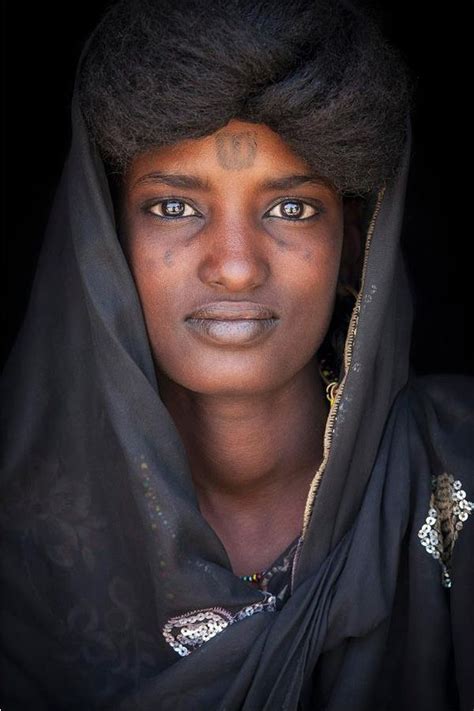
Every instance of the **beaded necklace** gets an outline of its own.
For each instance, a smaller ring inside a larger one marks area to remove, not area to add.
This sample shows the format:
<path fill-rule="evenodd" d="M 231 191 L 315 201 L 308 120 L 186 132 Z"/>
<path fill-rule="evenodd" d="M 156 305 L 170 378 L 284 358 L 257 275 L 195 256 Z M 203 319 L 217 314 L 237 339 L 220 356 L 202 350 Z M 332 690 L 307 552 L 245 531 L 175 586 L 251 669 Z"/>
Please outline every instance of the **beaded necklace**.
<path fill-rule="evenodd" d="M 265 570 L 261 572 L 256 572 L 250 575 L 245 575 L 239 576 L 243 581 L 259 584 L 263 578 Z"/>

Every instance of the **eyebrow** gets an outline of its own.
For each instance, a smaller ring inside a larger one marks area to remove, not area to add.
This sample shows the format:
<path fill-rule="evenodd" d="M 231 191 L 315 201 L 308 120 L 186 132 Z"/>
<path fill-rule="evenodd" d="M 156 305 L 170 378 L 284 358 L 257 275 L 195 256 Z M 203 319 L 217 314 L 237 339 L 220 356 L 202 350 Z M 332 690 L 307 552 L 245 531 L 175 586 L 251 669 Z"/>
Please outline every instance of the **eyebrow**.
<path fill-rule="evenodd" d="M 209 182 L 196 176 L 173 173 L 166 173 L 159 171 L 155 171 L 142 176 L 135 181 L 134 186 L 145 184 L 161 184 L 173 187 L 193 189 L 209 192 L 211 189 Z M 328 181 L 318 174 L 294 174 L 265 180 L 260 184 L 260 188 L 265 191 L 278 190 L 288 190 L 299 186 L 306 183 L 315 184 L 320 186 L 329 187 Z"/>

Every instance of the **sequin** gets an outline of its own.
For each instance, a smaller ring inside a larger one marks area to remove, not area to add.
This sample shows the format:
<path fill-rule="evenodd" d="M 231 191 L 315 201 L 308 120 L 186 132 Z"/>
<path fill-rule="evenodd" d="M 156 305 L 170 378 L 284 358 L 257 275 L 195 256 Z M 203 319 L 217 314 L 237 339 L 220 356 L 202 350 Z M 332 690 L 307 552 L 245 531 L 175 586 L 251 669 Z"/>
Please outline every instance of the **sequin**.
<path fill-rule="evenodd" d="M 163 627 L 162 633 L 167 643 L 181 656 L 186 656 L 199 647 L 223 631 L 229 626 L 252 615 L 263 611 L 274 612 L 276 608 L 276 597 L 263 591 L 264 601 L 249 605 L 235 613 L 220 607 L 207 608 L 193 611 L 170 618 Z"/>
<path fill-rule="evenodd" d="M 464 523 L 468 518 L 474 509 L 474 502 L 468 501 L 460 480 L 455 480 L 453 476 L 446 473 L 431 478 L 432 492 L 429 504 L 428 514 L 418 533 L 421 545 L 425 548 L 426 552 L 439 562 L 442 570 L 441 583 L 446 588 L 452 588 L 452 581 L 450 573 L 450 564 L 453 548 Z"/>

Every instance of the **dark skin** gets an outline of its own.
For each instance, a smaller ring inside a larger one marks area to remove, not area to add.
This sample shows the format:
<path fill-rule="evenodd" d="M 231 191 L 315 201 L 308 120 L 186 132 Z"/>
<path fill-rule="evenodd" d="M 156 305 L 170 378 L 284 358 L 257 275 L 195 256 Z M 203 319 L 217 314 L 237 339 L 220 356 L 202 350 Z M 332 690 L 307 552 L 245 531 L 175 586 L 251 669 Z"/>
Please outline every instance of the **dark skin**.
<path fill-rule="evenodd" d="M 294 154 L 280 136 L 264 125 L 233 120 L 214 134 L 138 155 L 124 176 L 119 203 L 119 235 L 140 297 L 158 379 L 160 395 L 172 417 L 185 445 L 201 513 L 222 541 L 237 576 L 265 569 L 300 532 L 309 487 L 323 457 L 323 434 L 329 406 L 315 355 L 327 331 L 333 311 L 337 281 L 349 282 L 360 257 L 360 228 L 355 202 L 346 201 L 326 182 L 305 181 L 290 187 L 264 187 L 262 182 L 291 175 L 314 175 L 304 160 Z M 196 336 L 188 327 L 185 318 L 201 305 L 219 301 L 250 301 L 269 306 L 279 319 L 275 328 L 256 341 L 231 344 L 216 343 Z M 156 172 L 199 177 L 208 186 L 170 185 L 146 176 Z"/>

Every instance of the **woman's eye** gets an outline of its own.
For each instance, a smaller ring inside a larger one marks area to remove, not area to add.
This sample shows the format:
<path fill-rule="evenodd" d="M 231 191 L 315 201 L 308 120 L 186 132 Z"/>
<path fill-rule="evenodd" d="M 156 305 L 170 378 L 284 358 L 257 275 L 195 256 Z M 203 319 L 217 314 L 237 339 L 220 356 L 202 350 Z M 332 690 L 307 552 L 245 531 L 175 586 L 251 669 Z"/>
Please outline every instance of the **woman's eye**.
<path fill-rule="evenodd" d="M 278 203 L 267 212 L 265 216 L 296 221 L 301 221 L 313 218 L 319 216 L 324 210 L 316 207 L 302 200 L 292 199 L 288 199 Z M 156 202 L 145 209 L 157 217 L 168 220 L 193 216 L 197 216 L 200 214 L 195 209 L 184 200 L 173 198 L 168 198 Z"/>
<path fill-rule="evenodd" d="M 271 210 L 266 213 L 267 216 L 293 220 L 304 220 L 315 216 L 322 211 L 318 210 L 313 206 L 301 200 L 292 199 L 283 201 L 274 206 Z"/>
<path fill-rule="evenodd" d="M 187 217 L 197 215 L 197 211 L 184 201 L 176 199 L 165 199 L 151 205 L 148 209 L 153 214 L 164 219 Z"/>

